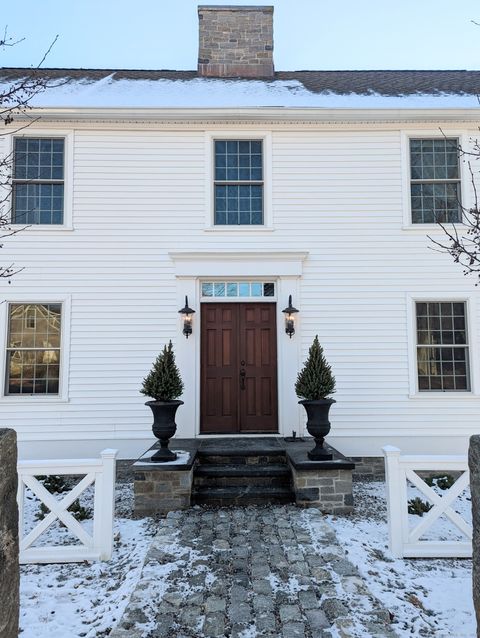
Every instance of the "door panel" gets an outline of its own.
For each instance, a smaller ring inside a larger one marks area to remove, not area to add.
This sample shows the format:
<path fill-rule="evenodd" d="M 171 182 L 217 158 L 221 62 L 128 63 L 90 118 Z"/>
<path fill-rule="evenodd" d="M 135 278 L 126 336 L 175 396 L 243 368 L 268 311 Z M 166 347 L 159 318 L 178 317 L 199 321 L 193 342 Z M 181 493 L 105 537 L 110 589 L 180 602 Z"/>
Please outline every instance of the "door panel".
<path fill-rule="evenodd" d="M 276 305 L 271 303 L 219 303 L 215 304 L 202 304 L 201 319 L 201 433 L 277 432 L 277 396 Z"/>
<path fill-rule="evenodd" d="M 238 312 L 224 304 L 202 304 L 201 318 L 201 432 L 210 432 L 227 433 L 237 431 L 238 423 L 238 366 L 237 361 L 238 339 Z"/>
<path fill-rule="evenodd" d="M 276 369 L 277 365 L 276 344 L 276 308 L 275 304 L 266 303 L 260 304 L 239 304 L 239 352 L 241 357 L 245 353 L 245 367 L 246 377 L 245 390 L 241 392 L 239 405 L 241 432 L 277 432 L 277 386 Z"/>

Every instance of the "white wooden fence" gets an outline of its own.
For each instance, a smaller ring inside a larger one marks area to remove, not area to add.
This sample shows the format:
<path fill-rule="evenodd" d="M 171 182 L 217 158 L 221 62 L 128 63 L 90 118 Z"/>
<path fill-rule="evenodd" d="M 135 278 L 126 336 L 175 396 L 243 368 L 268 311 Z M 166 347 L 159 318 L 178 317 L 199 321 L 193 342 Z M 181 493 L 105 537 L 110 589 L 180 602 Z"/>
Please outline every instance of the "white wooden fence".
<path fill-rule="evenodd" d="M 387 446 L 383 448 L 385 458 L 389 533 L 389 543 L 391 551 L 395 557 L 472 557 L 472 526 L 452 508 L 453 501 L 469 486 L 469 470 L 466 456 L 401 455 L 401 450 L 392 446 Z M 407 486 L 407 481 L 411 482 L 427 499 L 434 506 L 422 516 L 419 523 L 412 528 L 409 528 Z M 464 536 L 466 540 L 419 540 L 443 514 L 452 522 Z M 417 475 L 416 471 L 439 472 L 464 472 L 441 497 Z"/>
<path fill-rule="evenodd" d="M 107 449 L 102 452 L 100 459 L 89 459 L 22 461 L 18 463 L 18 492 L 20 551 L 20 563 L 37 563 L 80 562 L 86 560 L 110 560 L 113 547 L 113 525 L 114 509 L 116 450 Z M 90 535 L 68 510 L 74 501 L 94 482 L 93 535 Z M 69 545 L 53 545 L 32 547 L 35 542 L 57 518 L 81 544 Z M 84 475 L 78 484 L 60 500 L 51 494 L 36 477 L 43 475 Z M 50 511 L 32 530 L 25 534 L 24 508 L 25 504 L 25 487 L 29 488 L 33 493 Z"/>

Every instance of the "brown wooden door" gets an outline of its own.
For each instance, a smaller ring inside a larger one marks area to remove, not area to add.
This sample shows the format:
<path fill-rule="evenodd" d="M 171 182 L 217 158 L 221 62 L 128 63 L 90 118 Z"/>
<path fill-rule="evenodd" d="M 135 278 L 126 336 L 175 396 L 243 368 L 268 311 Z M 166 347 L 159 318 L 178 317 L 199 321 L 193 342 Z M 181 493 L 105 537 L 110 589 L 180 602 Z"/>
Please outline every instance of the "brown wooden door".
<path fill-rule="evenodd" d="M 201 306 L 201 433 L 234 433 L 277 432 L 277 366 L 276 343 L 276 306 L 272 303 L 214 303 Z"/>

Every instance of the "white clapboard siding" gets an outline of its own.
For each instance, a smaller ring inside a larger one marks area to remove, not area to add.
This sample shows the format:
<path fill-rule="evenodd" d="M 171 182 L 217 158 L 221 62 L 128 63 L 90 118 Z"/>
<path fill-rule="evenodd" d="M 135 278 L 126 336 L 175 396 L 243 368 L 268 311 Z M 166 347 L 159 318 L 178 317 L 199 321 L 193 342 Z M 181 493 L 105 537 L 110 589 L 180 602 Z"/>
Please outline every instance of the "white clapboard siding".
<path fill-rule="evenodd" d="M 332 442 L 347 454 L 381 454 L 382 445 L 391 441 L 408 451 L 430 452 L 465 451 L 469 435 L 477 430 L 480 397 L 453 395 L 410 397 L 407 294 L 427 297 L 476 295 L 473 278 L 466 278 L 449 257 L 430 250 L 425 231 L 402 229 L 405 198 L 402 181 L 401 130 L 336 130 L 273 130 L 272 135 L 272 186 L 273 232 L 206 232 L 206 159 L 204 130 L 162 131 L 153 122 L 149 131 L 94 127 L 74 131 L 73 232 L 27 231 L 5 244 L 2 260 L 13 258 L 25 268 L 7 290 L 18 298 L 71 295 L 70 355 L 68 401 L 62 403 L 2 401 L 0 424 L 16 428 L 21 444 L 31 441 L 96 441 L 94 452 L 109 444 L 120 448 L 124 457 L 130 441 L 151 438 L 151 416 L 143 405 L 145 399 L 139 392 L 140 383 L 162 345 L 171 338 L 176 346 L 182 338 L 178 326 L 179 296 L 170 250 L 289 250 L 308 251 L 295 304 L 300 310 L 297 335 L 300 357 L 290 365 L 300 366 L 314 335 L 318 334 L 337 378 L 336 404 L 332 407 Z M 480 322 L 478 304 L 470 307 L 477 340 Z"/>

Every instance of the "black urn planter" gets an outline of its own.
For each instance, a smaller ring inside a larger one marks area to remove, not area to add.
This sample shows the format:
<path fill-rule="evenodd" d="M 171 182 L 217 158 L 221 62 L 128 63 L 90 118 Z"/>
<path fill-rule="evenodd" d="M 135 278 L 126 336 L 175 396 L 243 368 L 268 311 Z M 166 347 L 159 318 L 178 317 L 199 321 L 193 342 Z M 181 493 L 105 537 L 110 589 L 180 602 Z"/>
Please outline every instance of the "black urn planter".
<path fill-rule="evenodd" d="M 329 411 L 332 404 L 336 402 L 334 399 L 323 399 L 321 400 L 303 400 L 298 402 L 305 407 L 307 415 L 307 429 L 309 433 L 315 440 L 315 447 L 308 452 L 308 458 L 311 460 L 321 461 L 330 460 L 334 457 L 323 447 L 324 443 L 324 438 L 330 431 Z"/>
<path fill-rule="evenodd" d="M 152 409 L 154 419 L 152 430 L 154 435 L 160 442 L 160 448 L 150 459 L 151 462 L 168 462 L 177 459 L 177 454 L 171 451 L 168 447 L 169 443 L 169 439 L 175 435 L 177 427 L 175 421 L 175 415 L 178 407 L 185 402 L 179 400 L 165 401 L 157 401 L 153 400 L 145 403 Z"/>

